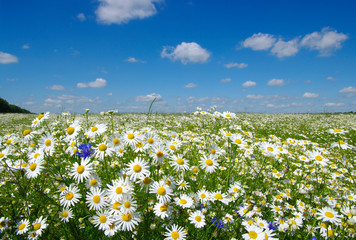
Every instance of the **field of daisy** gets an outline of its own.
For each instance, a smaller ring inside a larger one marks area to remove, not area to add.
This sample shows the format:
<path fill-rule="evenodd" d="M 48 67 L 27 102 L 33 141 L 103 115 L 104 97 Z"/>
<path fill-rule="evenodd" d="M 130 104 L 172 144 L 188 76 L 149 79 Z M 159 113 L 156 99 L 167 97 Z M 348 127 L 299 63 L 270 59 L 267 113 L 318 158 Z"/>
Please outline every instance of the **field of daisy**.
<path fill-rule="evenodd" d="M 87 113 L 74 115 L 70 113 L 30 115 L 0 114 L 0 237 L 10 239 L 166 239 L 170 240 L 199 239 L 348 239 L 356 238 L 356 184 L 356 114 L 257 114 L 205 111 L 200 109 L 192 114 L 118 114 L 112 111 L 96 115 Z"/>

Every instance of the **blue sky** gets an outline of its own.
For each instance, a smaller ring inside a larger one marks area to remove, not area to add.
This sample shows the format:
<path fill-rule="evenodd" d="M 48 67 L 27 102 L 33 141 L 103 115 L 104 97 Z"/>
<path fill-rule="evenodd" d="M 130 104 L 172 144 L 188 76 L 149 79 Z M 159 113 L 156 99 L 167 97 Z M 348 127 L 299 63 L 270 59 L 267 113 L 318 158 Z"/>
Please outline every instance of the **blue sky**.
<path fill-rule="evenodd" d="M 93 112 L 116 110 L 120 112 L 146 112 L 152 100 L 156 98 L 152 111 L 175 112 L 194 111 L 197 105 L 205 109 L 215 105 L 219 111 L 279 112 L 331 112 L 356 110 L 356 16 L 356 3 L 350 0 L 294 1 L 242 1 L 224 0 L 220 1 L 186 0 L 99 0 L 43 1 L 1 0 L 0 5 L 0 96 L 10 102 L 35 112 L 58 112 L 65 111 L 81 113 L 88 107 Z"/>

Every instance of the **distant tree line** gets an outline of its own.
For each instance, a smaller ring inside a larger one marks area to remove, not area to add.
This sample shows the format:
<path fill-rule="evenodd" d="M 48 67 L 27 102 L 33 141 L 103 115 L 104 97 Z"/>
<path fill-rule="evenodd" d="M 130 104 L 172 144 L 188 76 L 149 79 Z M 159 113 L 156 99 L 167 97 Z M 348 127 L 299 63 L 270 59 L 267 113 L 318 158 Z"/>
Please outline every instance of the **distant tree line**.
<path fill-rule="evenodd" d="M 19 107 L 15 105 L 9 104 L 5 99 L 1 98 L 0 99 L 0 113 L 31 113 L 31 112 L 25 109 Z"/>

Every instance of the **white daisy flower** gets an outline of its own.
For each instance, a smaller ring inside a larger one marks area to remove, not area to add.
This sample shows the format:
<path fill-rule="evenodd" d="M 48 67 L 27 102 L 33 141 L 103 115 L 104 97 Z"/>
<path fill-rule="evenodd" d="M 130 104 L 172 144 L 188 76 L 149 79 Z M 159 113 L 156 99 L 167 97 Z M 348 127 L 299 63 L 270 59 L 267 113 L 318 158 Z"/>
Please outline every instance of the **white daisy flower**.
<path fill-rule="evenodd" d="M 195 228 L 201 228 L 205 226 L 206 225 L 205 218 L 204 214 L 201 211 L 197 210 L 199 211 L 192 212 L 190 215 L 189 219 L 191 224 L 194 224 Z"/>
<path fill-rule="evenodd" d="M 266 235 L 262 233 L 263 231 L 263 229 L 258 227 L 254 225 L 249 225 L 251 226 L 245 226 L 247 233 L 242 235 L 243 239 L 246 240 L 263 240 L 265 236 Z"/>
<path fill-rule="evenodd" d="M 204 155 L 201 158 L 200 162 L 199 160 L 200 166 L 206 171 L 204 172 L 210 173 L 214 172 L 219 165 L 216 159 L 213 155 L 211 155 L 208 157 Z"/>
<path fill-rule="evenodd" d="M 164 181 L 161 180 L 161 181 L 153 183 L 150 188 L 150 193 L 152 193 L 156 194 L 157 198 L 160 203 L 165 203 L 169 202 L 173 193 L 172 189 L 167 185 L 166 185 Z"/>
<path fill-rule="evenodd" d="M 33 179 L 37 177 L 41 172 L 44 167 L 43 166 L 44 162 L 43 160 L 39 158 L 38 160 L 35 160 L 28 163 L 26 170 L 26 177 L 30 179 Z"/>
<path fill-rule="evenodd" d="M 149 170 L 149 163 L 140 158 L 135 158 L 133 162 L 132 160 L 128 165 L 126 169 L 127 173 L 128 176 L 129 174 L 131 182 L 132 181 L 136 181 L 136 180 L 148 175 L 149 175 L 150 171 Z"/>
<path fill-rule="evenodd" d="M 65 207 L 67 208 L 73 206 L 78 202 L 81 197 L 81 195 L 79 192 L 79 191 L 78 187 L 71 185 L 63 191 L 61 192 L 60 197 L 60 204 Z"/>
<path fill-rule="evenodd" d="M 190 208 L 193 204 L 194 203 L 192 198 L 185 194 L 181 194 L 179 198 L 175 198 L 175 203 L 176 205 L 181 207 L 184 208 Z"/>
<path fill-rule="evenodd" d="M 184 171 L 189 169 L 189 160 L 183 159 L 183 155 L 179 154 L 178 156 L 173 155 L 171 156 L 172 160 L 171 159 L 171 164 L 175 170 L 179 171 L 180 170 Z"/>
<path fill-rule="evenodd" d="M 98 145 L 95 149 L 94 157 L 95 157 L 100 160 L 103 160 L 106 155 L 109 156 L 111 156 L 114 152 L 115 150 L 107 145 L 106 142 L 103 142 L 99 144 Z"/>
<path fill-rule="evenodd" d="M 138 225 L 141 220 L 138 214 L 139 213 L 135 213 L 129 214 L 131 213 L 126 213 L 120 212 L 118 216 L 117 217 L 118 226 L 121 231 L 133 231 L 137 225 Z"/>
<path fill-rule="evenodd" d="M 42 215 L 41 217 L 35 220 L 32 224 L 33 229 L 32 233 L 35 233 L 37 237 L 38 236 L 41 236 L 43 232 L 43 230 L 49 225 L 45 223 L 47 219 L 45 217 L 44 219 Z"/>
<path fill-rule="evenodd" d="M 118 201 L 122 199 L 124 196 L 129 195 L 131 194 L 133 190 L 133 186 L 129 179 L 129 178 L 124 179 L 123 177 L 118 178 L 120 179 L 112 180 L 111 186 L 110 184 L 107 184 L 108 189 L 107 192 L 109 198 L 114 201 Z"/>
<path fill-rule="evenodd" d="M 90 138 L 93 138 L 98 135 L 102 135 L 107 129 L 107 126 L 104 124 L 95 124 L 84 134 Z"/>
<path fill-rule="evenodd" d="M 112 216 L 109 210 L 104 210 L 102 211 L 98 211 L 97 210 L 96 215 L 93 216 L 92 224 L 93 222 L 94 226 L 99 228 L 99 230 L 104 230 L 109 229 L 111 224 L 115 222 L 113 215 Z"/>
<path fill-rule="evenodd" d="M 166 203 L 156 203 L 154 206 L 153 210 L 155 215 L 158 217 L 160 217 L 162 219 L 167 218 L 171 215 L 173 207 L 171 206 Z"/>
<path fill-rule="evenodd" d="M 138 141 L 141 141 L 141 138 L 139 136 L 137 131 L 134 131 L 130 130 L 123 134 L 123 135 L 122 139 L 125 145 L 127 145 L 133 147 L 137 144 Z"/>
<path fill-rule="evenodd" d="M 101 179 L 98 175 L 94 174 L 92 174 L 87 178 L 86 182 L 86 186 L 88 189 L 93 188 L 97 188 L 101 187 L 102 183 Z"/>
<path fill-rule="evenodd" d="M 82 157 L 80 165 L 78 163 L 74 163 L 74 164 L 71 170 L 71 176 L 79 183 L 80 183 L 89 178 L 90 175 L 92 170 L 93 170 L 93 163 L 90 163 L 90 158 L 83 159 Z"/>
<path fill-rule="evenodd" d="M 91 192 L 87 194 L 86 199 L 86 203 L 88 204 L 89 210 L 100 210 L 104 207 L 108 205 L 105 191 L 102 191 L 98 188 L 91 188 L 90 191 Z"/>
<path fill-rule="evenodd" d="M 21 235 L 27 232 L 28 232 L 30 225 L 30 224 L 29 220 L 25 219 L 23 220 L 20 221 L 20 223 L 19 221 L 17 226 L 16 233 L 17 235 Z"/>
<path fill-rule="evenodd" d="M 178 225 L 173 224 L 170 230 L 167 226 L 166 230 L 168 231 L 163 235 L 166 237 L 165 240 L 182 240 L 186 239 L 186 234 L 188 234 L 184 231 L 183 227 L 179 227 Z"/>
<path fill-rule="evenodd" d="M 135 212 L 137 208 L 137 203 L 133 197 L 131 196 L 124 196 L 120 202 L 122 203 L 119 207 L 120 211 L 124 213 L 130 213 L 130 214 Z"/>
<path fill-rule="evenodd" d="M 41 137 L 41 139 L 39 141 L 39 145 L 42 150 L 49 155 L 53 155 L 52 154 L 54 151 L 55 145 L 57 145 L 56 141 L 53 136 L 49 133 L 48 132 L 45 136 Z"/>
<path fill-rule="evenodd" d="M 62 222 L 69 222 L 69 218 L 70 219 L 74 217 L 74 215 L 71 209 L 69 208 L 64 208 L 63 210 L 59 212 L 59 217 Z"/>
<path fill-rule="evenodd" d="M 320 216 L 316 219 L 323 221 L 324 222 L 329 222 L 333 223 L 337 225 L 338 225 L 343 221 L 339 218 L 342 217 L 333 209 L 329 207 L 324 207 L 321 209 L 319 209 L 317 215 Z"/>
<path fill-rule="evenodd" d="M 197 194 L 198 198 L 203 204 L 209 201 L 210 199 L 210 193 L 204 189 L 202 189 L 198 191 Z"/>

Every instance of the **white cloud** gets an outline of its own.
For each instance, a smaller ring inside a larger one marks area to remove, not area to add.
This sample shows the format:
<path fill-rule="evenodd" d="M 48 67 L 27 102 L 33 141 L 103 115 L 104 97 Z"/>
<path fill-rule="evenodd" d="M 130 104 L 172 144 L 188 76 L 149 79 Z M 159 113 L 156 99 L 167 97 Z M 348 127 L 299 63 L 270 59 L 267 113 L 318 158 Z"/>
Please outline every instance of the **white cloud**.
<path fill-rule="evenodd" d="M 24 49 L 29 49 L 30 47 L 30 45 L 29 44 L 25 44 L 21 47 Z"/>
<path fill-rule="evenodd" d="M 221 79 L 220 81 L 221 83 L 225 83 L 232 82 L 232 79 L 230 78 L 224 78 L 226 79 Z"/>
<path fill-rule="evenodd" d="M 350 87 L 352 86 L 344 88 L 338 91 L 341 93 L 356 93 L 356 87 Z"/>
<path fill-rule="evenodd" d="M 154 2 L 159 2 L 162 0 L 128 0 L 130 1 L 124 0 L 99 0 L 100 4 L 96 12 L 98 22 L 105 24 L 121 24 L 126 23 L 134 19 L 143 19 L 155 15 L 157 12 Z"/>
<path fill-rule="evenodd" d="M 65 90 L 64 86 L 60 85 L 53 85 L 45 88 L 47 88 L 47 89 L 60 91 L 64 91 Z"/>
<path fill-rule="evenodd" d="M 234 67 L 242 69 L 243 68 L 247 68 L 248 66 L 248 64 L 244 63 L 229 63 L 224 65 L 226 66 L 224 67 L 228 68 L 232 68 Z"/>
<path fill-rule="evenodd" d="M 101 78 L 97 78 L 95 81 L 86 83 L 77 83 L 77 87 L 80 88 L 85 88 L 89 87 L 96 88 L 102 88 L 106 86 L 107 85 L 107 81 L 106 80 Z"/>
<path fill-rule="evenodd" d="M 316 98 L 320 95 L 316 93 L 311 93 L 308 92 L 304 93 L 304 94 L 302 98 Z"/>
<path fill-rule="evenodd" d="M 271 53 L 279 58 L 288 57 L 293 56 L 297 54 L 299 50 L 298 39 L 294 39 L 289 41 L 284 41 L 281 39 L 279 39 L 274 45 L 272 49 L 271 48 Z"/>
<path fill-rule="evenodd" d="M 136 57 L 128 57 L 130 58 L 126 59 L 127 62 L 132 63 L 144 63 L 146 62 L 141 60 L 134 58 Z"/>
<path fill-rule="evenodd" d="M 28 105 L 33 105 L 37 103 L 32 101 L 26 101 L 28 102 L 24 102 L 23 104 Z"/>
<path fill-rule="evenodd" d="M 265 96 L 258 94 L 260 95 L 247 95 L 246 98 L 249 99 L 255 99 L 255 100 L 259 99 L 263 99 L 264 97 Z"/>
<path fill-rule="evenodd" d="M 334 51 L 341 48 L 342 47 L 342 43 L 348 39 L 347 35 L 343 33 L 339 33 L 335 30 L 333 30 L 328 27 L 324 27 L 321 32 L 314 32 L 310 34 L 305 35 L 303 39 L 301 41 L 301 46 L 306 47 L 312 50 L 316 50 L 320 52 L 320 56 L 328 56 Z"/>
<path fill-rule="evenodd" d="M 197 86 L 197 84 L 191 83 L 188 84 L 182 87 L 185 88 L 196 88 Z"/>
<path fill-rule="evenodd" d="M 189 62 L 196 63 L 200 62 L 201 63 L 205 63 L 209 58 L 211 54 L 207 50 L 203 48 L 198 44 L 194 42 L 189 43 L 183 42 L 182 43 L 178 45 L 174 48 L 175 47 L 164 47 L 161 53 L 161 57 L 164 58 L 168 58 L 174 61 L 178 60 L 182 62 L 183 64 L 187 64 Z"/>
<path fill-rule="evenodd" d="M 162 96 L 160 94 L 152 93 L 153 94 L 149 94 L 144 96 L 136 96 L 135 99 L 136 102 L 150 102 L 154 100 L 156 97 L 156 100 L 158 100 L 162 99 Z"/>
<path fill-rule="evenodd" d="M 344 103 L 330 103 L 332 102 L 324 104 L 324 106 L 329 107 L 339 107 L 344 106 Z"/>
<path fill-rule="evenodd" d="M 48 98 L 44 101 L 46 105 L 47 104 L 59 104 L 63 101 L 62 100 L 58 100 L 50 98 Z"/>
<path fill-rule="evenodd" d="M 15 56 L 8 53 L 2 52 L 0 52 L 0 64 L 1 64 L 17 63 L 18 62 L 18 58 Z"/>
<path fill-rule="evenodd" d="M 328 78 L 327 76 L 327 80 L 331 81 L 335 81 L 337 80 L 333 77 L 329 76 Z"/>
<path fill-rule="evenodd" d="M 84 20 L 85 22 L 86 18 L 84 14 L 83 13 L 79 13 L 77 16 L 78 19 L 83 22 Z"/>
<path fill-rule="evenodd" d="M 249 87 L 253 87 L 256 86 L 256 82 L 251 81 L 247 81 L 241 85 L 243 86 L 241 87 L 247 87 L 245 88 Z"/>
<path fill-rule="evenodd" d="M 275 109 L 284 108 L 289 108 L 290 106 L 290 104 L 283 104 L 279 105 L 271 104 L 267 104 L 266 107 L 271 108 L 277 108 Z"/>
<path fill-rule="evenodd" d="M 114 93 L 111 92 L 107 93 L 108 96 L 112 96 L 113 94 Z"/>
<path fill-rule="evenodd" d="M 269 86 L 283 86 L 285 83 L 283 79 L 273 79 L 271 80 L 267 83 Z"/>
<path fill-rule="evenodd" d="M 10 82 L 14 82 L 18 80 L 18 78 L 7 78 L 6 80 Z"/>
<path fill-rule="evenodd" d="M 258 34 L 253 34 L 252 36 L 248 38 L 243 41 L 242 46 L 246 48 L 250 48 L 254 50 L 266 50 L 272 47 L 276 40 L 273 35 L 260 33 L 256 33 Z"/>

